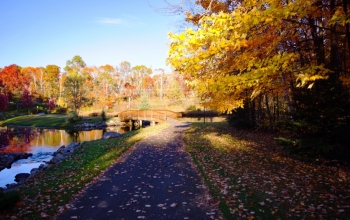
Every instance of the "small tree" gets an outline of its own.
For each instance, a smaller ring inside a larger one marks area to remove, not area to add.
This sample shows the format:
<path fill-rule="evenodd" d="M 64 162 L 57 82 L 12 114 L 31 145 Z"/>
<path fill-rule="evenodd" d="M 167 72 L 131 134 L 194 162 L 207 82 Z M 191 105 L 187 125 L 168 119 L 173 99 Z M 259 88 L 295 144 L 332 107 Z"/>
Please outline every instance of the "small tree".
<path fill-rule="evenodd" d="M 101 117 L 103 121 L 106 121 L 106 114 L 104 110 L 104 108 L 101 113 Z"/>
<path fill-rule="evenodd" d="M 146 110 L 151 109 L 151 107 L 148 101 L 148 99 L 146 95 L 143 95 L 141 98 L 141 102 L 139 106 L 139 109 L 142 110 Z"/>
<path fill-rule="evenodd" d="M 54 98 L 50 98 L 48 101 L 47 105 L 46 103 L 48 109 L 51 111 L 52 110 L 55 108 L 55 99 Z"/>
<path fill-rule="evenodd" d="M 171 88 L 167 95 L 168 95 L 168 98 L 176 105 L 181 103 L 183 98 L 183 93 L 181 89 L 177 80 L 174 80 L 171 84 L 170 86 Z"/>
<path fill-rule="evenodd" d="M 33 104 L 33 100 L 32 100 L 33 98 L 31 94 L 30 95 L 30 90 L 26 85 L 21 95 L 21 106 L 25 107 L 29 109 L 29 107 Z"/>

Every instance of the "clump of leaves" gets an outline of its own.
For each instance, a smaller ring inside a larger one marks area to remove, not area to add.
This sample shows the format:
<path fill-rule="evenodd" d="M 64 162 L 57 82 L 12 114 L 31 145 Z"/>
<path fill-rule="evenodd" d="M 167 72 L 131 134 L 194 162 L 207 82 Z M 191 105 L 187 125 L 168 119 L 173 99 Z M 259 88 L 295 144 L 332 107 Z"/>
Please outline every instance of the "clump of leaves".
<path fill-rule="evenodd" d="M 5 210 L 14 207 L 16 203 L 20 201 L 20 194 L 16 191 L 12 191 L 8 192 L 4 192 L 6 193 L 0 192 L 0 210 Z"/>

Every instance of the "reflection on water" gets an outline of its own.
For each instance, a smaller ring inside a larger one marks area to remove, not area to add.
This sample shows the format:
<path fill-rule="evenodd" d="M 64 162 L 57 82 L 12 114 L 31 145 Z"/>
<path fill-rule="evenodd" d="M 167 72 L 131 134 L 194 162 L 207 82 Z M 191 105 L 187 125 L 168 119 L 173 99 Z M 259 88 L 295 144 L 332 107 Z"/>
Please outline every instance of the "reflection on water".
<path fill-rule="evenodd" d="M 2 127 L 0 130 L 0 152 L 32 152 L 34 148 L 38 146 L 53 147 L 53 148 L 68 144 L 72 142 L 79 142 L 95 140 L 101 138 L 103 134 L 106 130 L 75 131 L 48 129 L 29 128 L 17 127 Z M 121 133 L 125 133 L 129 129 L 122 127 L 114 127 L 112 130 Z M 109 132 L 112 129 L 108 129 Z"/>
<path fill-rule="evenodd" d="M 19 160 L 13 163 L 11 169 L 5 169 L 0 172 L 0 187 L 4 187 L 10 183 L 14 183 L 15 175 L 19 173 L 29 173 L 31 169 L 39 167 L 40 164 L 50 160 L 57 149 L 63 145 L 67 145 L 72 142 L 80 142 L 100 139 L 106 131 L 112 131 L 124 133 L 130 130 L 126 127 L 113 127 L 107 130 L 74 131 L 70 131 L 50 129 L 27 128 L 21 127 L 0 127 L 0 152 L 24 152 L 31 153 L 34 155 L 27 159 Z"/>

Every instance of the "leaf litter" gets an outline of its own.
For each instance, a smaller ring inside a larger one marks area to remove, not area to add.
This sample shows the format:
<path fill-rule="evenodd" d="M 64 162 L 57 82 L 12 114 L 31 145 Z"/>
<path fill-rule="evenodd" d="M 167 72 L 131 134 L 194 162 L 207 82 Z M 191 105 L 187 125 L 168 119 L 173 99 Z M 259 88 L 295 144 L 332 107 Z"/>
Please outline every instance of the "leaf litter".
<path fill-rule="evenodd" d="M 229 213 L 226 217 L 239 217 L 252 219 L 257 217 L 268 218 L 314 218 L 325 219 L 336 218 L 343 219 L 350 215 L 350 175 L 346 170 L 335 167 L 308 163 L 292 158 L 285 154 L 276 144 L 271 136 L 252 132 L 237 131 L 228 127 L 226 123 L 213 123 L 206 125 L 195 123 L 187 131 L 184 139 L 187 151 L 191 154 L 205 177 L 213 195 L 220 203 L 224 203 Z"/>

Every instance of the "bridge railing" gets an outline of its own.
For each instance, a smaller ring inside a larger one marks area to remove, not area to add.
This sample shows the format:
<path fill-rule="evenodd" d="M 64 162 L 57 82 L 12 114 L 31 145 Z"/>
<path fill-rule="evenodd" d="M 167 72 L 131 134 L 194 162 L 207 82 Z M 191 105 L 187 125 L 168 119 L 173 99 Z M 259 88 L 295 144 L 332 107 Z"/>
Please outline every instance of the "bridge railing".
<path fill-rule="evenodd" d="M 152 110 L 126 110 L 128 111 L 120 112 L 118 115 L 120 121 L 139 120 L 150 120 L 160 122 L 165 122 L 166 120 L 167 115 L 165 113 Z"/>
<path fill-rule="evenodd" d="M 161 112 L 162 113 L 166 114 L 166 116 L 172 118 L 177 119 L 175 118 L 180 118 L 182 117 L 182 113 L 178 112 L 171 111 L 169 110 L 153 109 L 153 111 Z"/>

